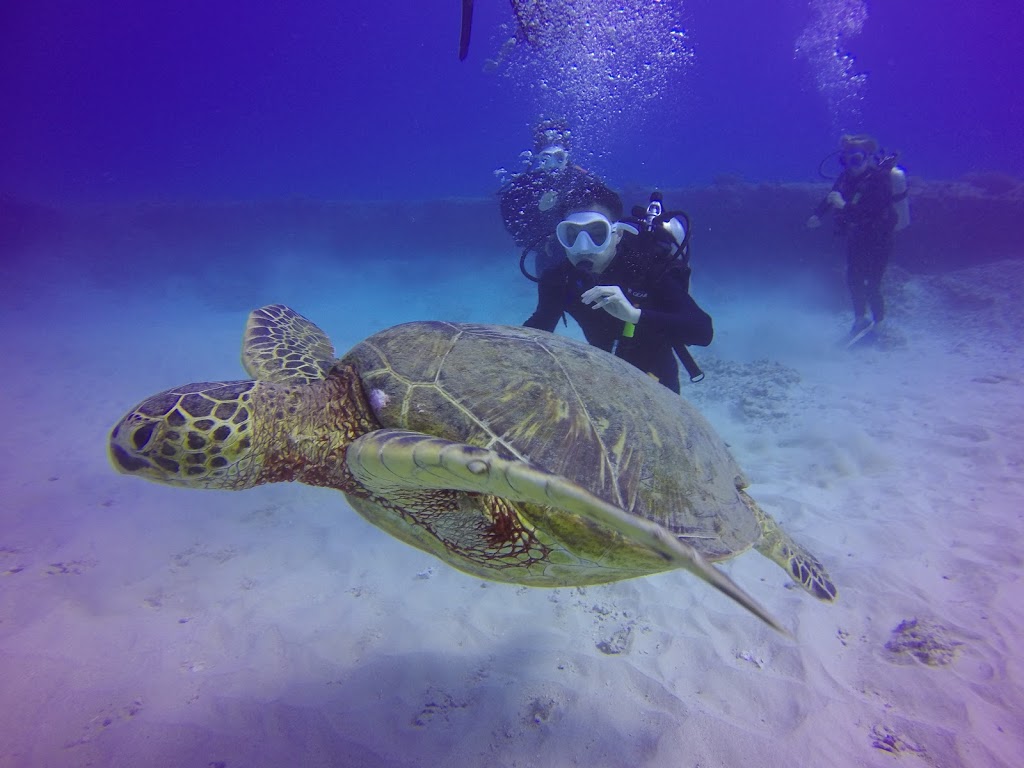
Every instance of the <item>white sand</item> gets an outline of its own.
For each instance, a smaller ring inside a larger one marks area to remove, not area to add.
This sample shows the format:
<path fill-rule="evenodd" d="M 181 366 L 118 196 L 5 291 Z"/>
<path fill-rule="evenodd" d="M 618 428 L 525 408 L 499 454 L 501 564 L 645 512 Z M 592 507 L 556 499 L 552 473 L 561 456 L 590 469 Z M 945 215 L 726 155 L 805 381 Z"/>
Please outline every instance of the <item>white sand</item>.
<path fill-rule="evenodd" d="M 837 605 L 823 605 L 792 585 L 780 569 L 753 551 L 720 566 L 790 627 L 794 640 L 782 637 L 684 572 L 597 588 L 533 590 L 481 582 L 407 547 L 361 520 L 336 492 L 284 484 L 235 494 L 166 488 L 117 475 L 106 463 L 105 436 L 115 420 L 141 397 L 185 381 L 243 377 L 237 358 L 245 311 L 212 310 L 198 298 L 144 290 L 67 295 L 67 285 L 20 295 L 1 309 L 3 370 L 0 535 L 0 766 L 666 766 L 1018 766 L 1024 764 L 1024 586 L 1022 578 L 1024 388 L 1022 262 L 894 284 L 889 344 L 848 353 L 832 348 L 848 322 L 845 313 L 804 311 L 794 297 L 764 298 L 707 287 L 719 334 L 711 351 L 697 351 L 709 378 L 686 389 L 731 445 L 763 506 L 828 565 L 841 594 Z M 385 324 L 426 317 L 518 323 L 532 310 L 531 288 L 510 265 L 481 269 L 474 279 L 413 280 L 416 293 L 394 299 L 409 271 L 380 263 L 357 271 L 313 266 L 299 278 L 283 268 L 252 296 L 232 296 L 231 307 L 286 301 L 326 328 L 340 350 Z"/>

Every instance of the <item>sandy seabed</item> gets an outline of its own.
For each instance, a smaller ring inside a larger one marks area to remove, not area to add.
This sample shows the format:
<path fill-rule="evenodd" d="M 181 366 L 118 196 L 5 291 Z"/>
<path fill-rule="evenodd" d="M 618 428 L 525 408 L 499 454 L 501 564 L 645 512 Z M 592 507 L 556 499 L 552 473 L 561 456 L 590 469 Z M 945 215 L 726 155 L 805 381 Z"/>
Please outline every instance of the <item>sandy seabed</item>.
<path fill-rule="evenodd" d="M 482 582 L 394 540 L 356 516 L 337 492 L 288 484 L 235 493 L 173 489 L 117 475 L 108 464 L 104 439 L 116 419 L 143 396 L 186 381 L 243 378 L 237 354 L 248 307 L 287 301 L 327 330 L 340 352 L 367 334 L 401 320 L 428 318 L 519 323 L 532 309 L 531 287 L 511 270 L 481 270 L 477 282 L 410 281 L 408 270 L 377 265 L 340 276 L 326 266 L 298 278 L 287 268 L 252 295 L 221 302 L 174 287 L 28 290 L 2 308 L 4 376 L 0 538 L 0 766 L 360 766 L 620 767 L 1017 766 L 1024 764 L 1024 586 L 1022 580 L 1024 470 L 1024 262 L 1002 262 L 937 277 L 892 276 L 888 326 L 877 342 L 849 352 L 835 347 L 849 320 L 839 305 L 828 313 L 741 289 L 709 292 L 718 337 L 710 349 L 696 351 L 709 376 L 684 390 L 731 445 L 760 503 L 828 566 L 841 595 L 834 606 L 816 602 L 755 551 L 719 565 L 791 630 L 787 639 L 682 571 L 587 589 L 527 589 Z"/>

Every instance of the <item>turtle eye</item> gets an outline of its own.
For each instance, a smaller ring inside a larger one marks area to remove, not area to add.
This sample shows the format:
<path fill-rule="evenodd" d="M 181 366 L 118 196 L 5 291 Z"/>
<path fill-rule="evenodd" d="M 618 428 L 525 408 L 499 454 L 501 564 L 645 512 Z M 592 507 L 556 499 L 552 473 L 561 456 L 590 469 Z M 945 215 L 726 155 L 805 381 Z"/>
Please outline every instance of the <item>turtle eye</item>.
<path fill-rule="evenodd" d="M 133 444 L 137 450 L 141 450 L 150 442 L 155 425 L 155 422 L 149 422 L 138 429 L 133 433 L 132 438 Z"/>

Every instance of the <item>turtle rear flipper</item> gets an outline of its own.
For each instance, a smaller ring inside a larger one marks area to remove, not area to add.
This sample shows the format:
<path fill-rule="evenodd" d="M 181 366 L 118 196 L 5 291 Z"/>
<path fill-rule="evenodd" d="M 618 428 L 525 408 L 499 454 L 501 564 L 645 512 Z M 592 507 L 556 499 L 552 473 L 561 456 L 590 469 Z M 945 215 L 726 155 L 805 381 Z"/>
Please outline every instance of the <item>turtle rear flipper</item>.
<path fill-rule="evenodd" d="M 346 453 L 346 462 L 356 481 L 373 494 L 385 496 L 393 495 L 396 489 L 421 490 L 431 489 L 468 491 L 559 509 L 612 530 L 664 560 L 666 569 L 683 568 L 715 587 L 780 632 L 789 634 L 769 613 L 727 576 L 713 567 L 691 546 L 679 540 L 666 528 L 646 519 L 637 517 L 603 500 L 564 476 L 551 473 L 523 461 L 506 459 L 491 450 L 404 430 L 382 429 L 363 435 L 351 444 Z"/>
<path fill-rule="evenodd" d="M 798 544 L 779 526 L 777 522 L 761 509 L 746 492 L 740 491 L 742 497 L 758 519 L 762 529 L 762 538 L 754 547 L 761 553 L 783 568 L 795 581 L 807 591 L 824 602 L 834 602 L 837 597 L 837 590 L 823 564 L 805 548 Z"/>
<path fill-rule="evenodd" d="M 326 378 L 335 361 L 334 349 L 327 335 L 315 324 L 285 305 L 273 304 L 252 311 L 247 321 L 242 348 L 242 364 L 249 375 L 258 380 L 284 383 L 305 384 Z"/>

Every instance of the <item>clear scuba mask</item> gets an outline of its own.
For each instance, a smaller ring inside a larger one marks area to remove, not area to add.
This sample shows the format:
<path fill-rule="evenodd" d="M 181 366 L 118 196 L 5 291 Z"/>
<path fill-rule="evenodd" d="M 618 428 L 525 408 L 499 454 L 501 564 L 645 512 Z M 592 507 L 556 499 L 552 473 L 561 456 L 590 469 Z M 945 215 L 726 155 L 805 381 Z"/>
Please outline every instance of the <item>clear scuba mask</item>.
<path fill-rule="evenodd" d="M 572 214 L 558 224 L 556 228 L 556 236 L 560 244 L 570 253 L 599 251 L 605 247 L 612 234 L 612 224 L 608 218 L 597 212 L 588 211 Z"/>
<path fill-rule="evenodd" d="M 866 166 L 868 159 L 868 154 L 859 150 L 845 151 L 840 154 L 839 162 L 845 168 L 853 170 L 858 170 Z"/>
<path fill-rule="evenodd" d="M 637 234 L 636 227 L 618 222 L 613 223 L 601 213 L 593 211 L 572 214 L 557 225 L 555 234 L 558 241 L 563 247 L 570 262 L 577 266 L 586 261 L 592 265 L 592 271 L 599 273 L 610 263 L 619 240 L 618 233 L 627 231 Z"/>
<path fill-rule="evenodd" d="M 564 149 L 560 147 L 548 147 L 534 155 L 537 169 L 549 172 L 557 172 L 562 170 L 568 165 L 568 152 Z"/>

